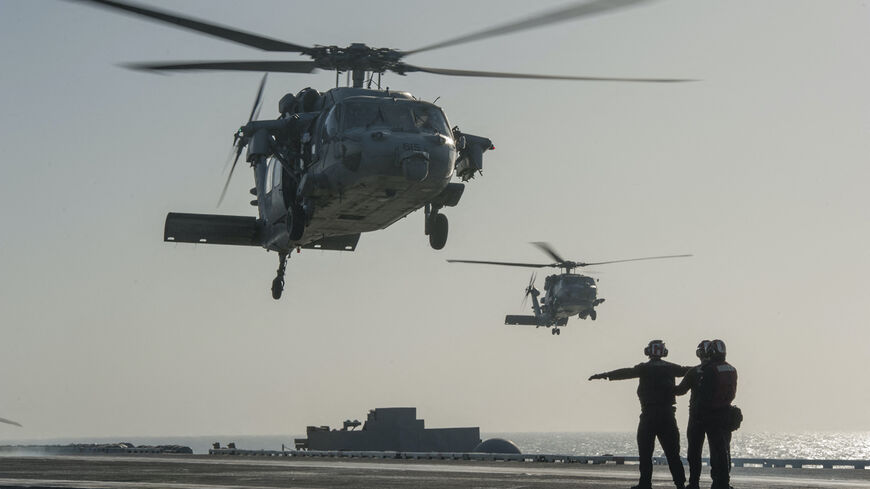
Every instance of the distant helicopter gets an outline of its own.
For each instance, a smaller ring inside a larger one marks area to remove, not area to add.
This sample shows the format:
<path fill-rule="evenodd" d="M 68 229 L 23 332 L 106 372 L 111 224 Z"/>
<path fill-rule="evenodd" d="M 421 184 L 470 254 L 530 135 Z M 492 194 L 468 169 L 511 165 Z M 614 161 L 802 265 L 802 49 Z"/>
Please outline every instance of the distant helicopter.
<path fill-rule="evenodd" d="M 210 70 L 311 73 L 319 69 L 336 71 L 336 88 L 322 92 L 309 88 L 282 97 L 277 120 L 257 120 L 265 81 L 263 77 L 247 123 L 236 132 L 233 147 L 235 158 L 218 203 L 222 201 L 239 158 L 247 147 L 246 161 L 254 168 L 255 186 L 251 191 L 259 217 L 201 214 L 169 213 L 165 222 L 164 241 L 256 246 L 279 253 L 279 266 L 271 287 L 274 299 L 282 297 L 287 257 L 292 250 L 304 248 L 354 251 L 361 233 L 385 228 L 418 209 L 424 208 L 424 233 L 435 250 L 445 247 L 449 223 L 441 208 L 457 206 L 466 186 L 450 180 L 455 176 L 464 182 L 483 172 L 483 152 L 494 149 L 491 139 L 466 133 L 449 125 L 443 111 L 436 105 L 416 99 L 409 92 L 380 89 L 381 74 L 389 71 L 401 75 L 418 72 L 452 76 L 560 80 L 645 82 L 673 82 L 690 80 L 582 77 L 430 68 L 403 63 L 405 56 L 626 7 L 645 0 L 597 0 L 578 3 L 553 11 L 409 51 L 372 47 L 356 42 L 347 47 L 298 45 L 127 2 L 104 0 L 80 0 L 130 13 L 267 51 L 298 53 L 312 58 L 306 61 L 206 61 L 130 64 L 130 68 L 151 71 Z M 338 87 L 340 73 L 352 75 L 352 87 Z M 377 74 L 377 89 L 371 88 Z"/>
<path fill-rule="evenodd" d="M 551 267 L 564 269 L 563 273 L 546 276 L 544 290 L 546 295 L 539 300 L 540 291 L 534 286 L 535 274 L 533 274 L 525 291 L 525 298 L 531 295 L 533 315 L 506 315 L 505 325 L 529 325 L 539 327 L 552 327 L 551 334 L 560 335 L 559 327 L 566 326 L 569 317 L 576 315 L 582 319 L 590 318 L 594 320 L 598 317 L 595 308 L 606 300 L 597 296 L 597 280 L 589 276 L 573 273 L 574 269 L 589 266 L 634 261 L 671 258 L 692 257 L 690 254 L 659 256 L 614 260 L 597 262 L 578 262 L 566 260 L 559 255 L 549 243 L 535 242 L 533 244 L 557 261 L 551 264 L 538 264 L 490 261 L 464 260 L 446 260 L 452 263 L 467 263 L 536 268 Z"/>

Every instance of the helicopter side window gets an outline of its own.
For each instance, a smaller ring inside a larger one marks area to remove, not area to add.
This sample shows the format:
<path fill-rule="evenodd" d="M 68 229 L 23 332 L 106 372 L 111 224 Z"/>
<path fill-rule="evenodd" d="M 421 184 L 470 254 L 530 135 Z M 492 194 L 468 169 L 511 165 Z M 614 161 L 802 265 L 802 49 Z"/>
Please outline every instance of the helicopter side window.
<path fill-rule="evenodd" d="M 326 118 L 324 126 L 325 132 L 325 139 L 330 139 L 335 137 L 338 133 L 339 127 L 338 123 L 339 119 L 339 106 L 334 106 L 329 112 Z"/>
<path fill-rule="evenodd" d="M 277 159 L 273 158 L 271 161 L 270 170 L 272 174 L 271 183 L 273 189 L 280 187 L 282 178 L 282 172 L 283 168 L 281 164 Z"/>
<path fill-rule="evenodd" d="M 275 158 L 270 158 L 268 164 L 267 173 L 265 181 L 266 188 L 266 192 L 269 192 L 276 187 L 280 186 L 281 182 L 282 164 Z"/>

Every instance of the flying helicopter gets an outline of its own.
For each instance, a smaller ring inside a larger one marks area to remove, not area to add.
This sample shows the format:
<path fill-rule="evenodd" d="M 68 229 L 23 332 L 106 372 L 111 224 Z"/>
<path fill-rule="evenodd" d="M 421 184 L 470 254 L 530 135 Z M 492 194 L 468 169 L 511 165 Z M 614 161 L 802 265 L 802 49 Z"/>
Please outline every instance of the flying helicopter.
<path fill-rule="evenodd" d="M 111 0 L 77 0 L 132 14 L 266 51 L 292 53 L 307 56 L 309 60 L 151 62 L 128 64 L 128 68 L 156 72 L 217 70 L 295 73 L 335 70 L 337 87 L 322 92 L 309 87 L 286 95 L 278 101 L 279 117 L 269 120 L 258 120 L 265 78 L 261 82 L 248 121 L 235 132 L 229 174 L 218 202 L 222 202 L 242 152 L 255 173 L 251 205 L 257 207 L 258 217 L 169 212 L 165 224 L 163 241 L 264 247 L 279 254 L 279 266 L 271 288 L 273 298 L 279 299 L 284 291 L 286 264 L 291 251 L 305 249 L 355 251 L 361 233 L 383 229 L 419 209 L 424 209 L 424 233 L 433 249 L 443 249 L 448 237 L 448 220 L 442 209 L 458 205 L 467 181 L 482 173 L 484 152 L 495 148 L 488 137 L 466 133 L 449 124 L 441 108 L 405 92 L 381 88 L 381 76 L 387 72 L 403 75 L 416 72 L 450 76 L 527 79 L 664 83 L 690 80 L 654 78 L 609 78 L 496 72 L 434 68 L 404 63 L 406 56 L 628 7 L 646 0 L 596 0 L 574 3 L 560 9 L 411 50 L 370 47 L 363 43 L 353 43 L 346 47 L 295 44 L 137 4 Z M 341 73 L 347 73 L 349 86 L 338 87 Z"/>
<path fill-rule="evenodd" d="M 533 273 L 525 292 L 524 302 L 531 295 L 533 315 L 505 315 L 505 325 L 526 325 L 551 328 L 551 334 L 560 335 L 560 327 L 566 326 L 569 317 L 576 315 L 582 319 L 589 318 L 594 321 L 597 317 L 596 307 L 606 300 L 598 296 L 596 278 L 574 272 L 575 269 L 589 266 L 634 261 L 675 258 L 691 257 L 691 254 L 656 256 L 593 262 L 582 262 L 566 260 L 547 242 L 536 242 L 531 243 L 550 256 L 556 262 L 542 264 L 493 261 L 463 260 L 447 259 L 451 263 L 466 263 L 535 268 L 549 267 L 562 269 L 562 273 L 546 276 L 544 288 L 545 295 L 539 300 L 540 292 L 534 285 L 536 275 Z"/>

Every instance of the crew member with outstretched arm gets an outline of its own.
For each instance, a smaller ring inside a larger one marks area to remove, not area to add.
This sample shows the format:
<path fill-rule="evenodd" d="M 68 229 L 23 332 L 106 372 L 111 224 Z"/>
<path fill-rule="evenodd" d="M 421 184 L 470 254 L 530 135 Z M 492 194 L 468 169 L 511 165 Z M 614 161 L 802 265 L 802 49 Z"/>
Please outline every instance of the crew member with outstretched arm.
<path fill-rule="evenodd" d="M 652 489 L 652 458 L 656 437 L 664 451 L 675 486 L 679 489 L 683 489 L 685 484 L 685 472 L 679 454 L 679 432 L 675 418 L 675 377 L 683 377 L 691 368 L 668 362 L 662 359 L 669 353 L 662 340 L 652 340 L 644 350 L 644 354 L 649 357 L 649 361 L 629 368 L 623 368 L 590 376 L 589 380 L 599 379 L 618 380 L 639 378 L 637 393 L 641 404 L 641 412 L 637 435 L 640 469 L 639 484 L 631 489 Z"/>

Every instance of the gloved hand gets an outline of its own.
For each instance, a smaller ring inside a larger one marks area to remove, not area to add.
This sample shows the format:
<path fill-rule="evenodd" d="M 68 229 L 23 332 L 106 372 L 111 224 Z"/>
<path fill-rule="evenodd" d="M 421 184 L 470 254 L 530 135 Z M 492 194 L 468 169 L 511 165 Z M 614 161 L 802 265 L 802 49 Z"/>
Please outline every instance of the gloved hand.
<path fill-rule="evenodd" d="M 607 377 L 608 376 L 604 373 L 598 373 L 600 374 L 596 374 L 589 377 L 588 381 L 599 379 L 606 379 Z"/>

